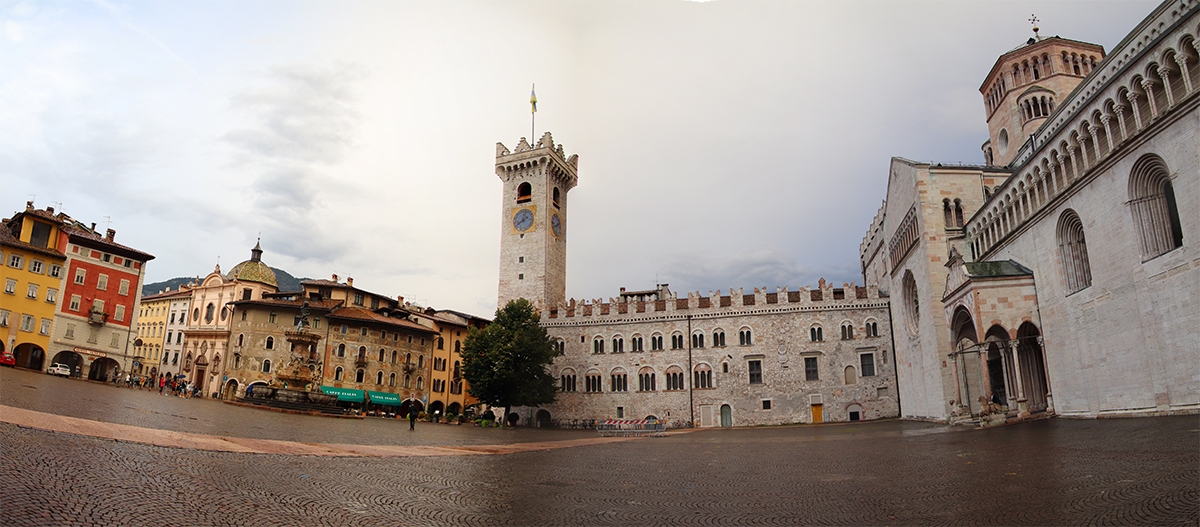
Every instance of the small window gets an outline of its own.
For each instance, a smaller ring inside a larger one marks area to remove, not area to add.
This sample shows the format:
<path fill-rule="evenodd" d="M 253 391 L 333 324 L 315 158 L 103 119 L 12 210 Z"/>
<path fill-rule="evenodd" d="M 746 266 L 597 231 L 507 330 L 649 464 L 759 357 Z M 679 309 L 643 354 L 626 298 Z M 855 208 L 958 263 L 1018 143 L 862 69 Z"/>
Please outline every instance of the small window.
<path fill-rule="evenodd" d="M 810 340 L 814 342 L 818 342 L 823 341 L 823 334 L 821 326 L 815 326 L 810 329 Z"/>
<path fill-rule="evenodd" d="M 712 345 L 715 347 L 725 347 L 725 334 L 723 330 L 715 330 L 713 333 L 713 340 Z"/>
<path fill-rule="evenodd" d="M 747 329 L 743 329 L 739 331 L 739 345 L 744 346 L 748 346 L 752 344 L 751 330 Z"/>
<path fill-rule="evenodd" d="M 86 275 L 86 270 L 81 268 L 77 268 L 76 271 L 74 281 L 75 284 L 83 285 L 85 283 Z M 197 308 L 197 314 L 198 310 Z M 197 317 L 198 318 L 198 313 Z"/>
<path fill-rule="evenodd" d="M 269 313 L 269 323 L 274 324 L 276 323 L 277 319 L 277 313 L 273 311 Z M 210 307 L 211 309 L 211 305 L 210 303 Z"/>
<path fill-rule="evenodd" d="M 108 276 L 105 274 L 100 274 L 98 278 L 96 288 L 99 290 L 103 291 L 107 289 L 108 280 Z"/>
<path fill-rule="evenodd" d="M 761 402 L 763 411 L 764 410 L 771 410 L 772 406 L 772 401 L 768 399 L 766 400 L 762 400 Z"/>
<path fill-rule="evenodd" d="M 517 189 L 517 194 L 516 199 L 517 203 L 522 203 L 526 202 L 531 201 L 532 197 L 532 187 L 530 183 L 526 182 L 520 184 Z"/>
<path fill-rule="evenodd" d="M 336 381 L 340 381 L 342 380 L 344 375 L 344 371 L 342 367 L 337 367 L 336 369 L 335 367 L 334 380 Z"/>
<path fill-rule="evenodd" d="M 864 377 L 868 377 L 875 376 L 875 362 L 873 353 L 865 353 L 860 355 L 860 359 L 861 375 Z"/>
<path fill-rule="evenodd" d="M 357 369 L 356 372 L 355 382 L 360 383 L 364 382 L 365 378 L 365 370 L 363 369 Z"/>
<path fill-rule="evenodd" d="M 842 340 L 848 340 L 853 339 L 853 335 L 854 329 L 852 324 L 848 323 L 844 323 L 841 327 Z"/>
<path fill-rule="evenodd" d="M 696 349 L 700 349 L 704 348 L 704 333 L 696 333 L 692 335 L 692 347 Z"/>
<path fill-rule="evenodd" d="M 269 350 L 274 349 L 274 341 L 273 337 L 269 336 L 266 339 L 265 345 L 265 349 Z"/>
<path fill-rule="evenodd" d="M 346 347 L 344 343 L 340 343 L 337 348 L 337 357 L 344 357 L 345 353 Z"/>
<path fill-rule="evenodd" d="M 268 359 L 264 359 L 261 370 L 264 373 L 270 373 L 271 371 L 271 361 Z"/>

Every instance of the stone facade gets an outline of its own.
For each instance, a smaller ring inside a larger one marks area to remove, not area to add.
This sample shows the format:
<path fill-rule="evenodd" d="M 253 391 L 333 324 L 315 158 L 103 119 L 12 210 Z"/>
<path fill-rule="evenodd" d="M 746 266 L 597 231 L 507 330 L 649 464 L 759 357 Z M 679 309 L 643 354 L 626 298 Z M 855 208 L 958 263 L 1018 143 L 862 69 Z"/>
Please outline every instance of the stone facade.
<path fill-rule="evenodd" d="M 739 290 L 705 296 L 696 293 L 680 299 L 663 285 L 656 291 L 625 293 L 618 299 L 572 302 L 543 314 L 543 325 L 565 352 L 554 363 L 552 371 L 560 380 L 560 393 L 556 402 L 543 408 L 557 421 L 616 418 L 662 418 L 678 426 L 691 421 L 697 426 L 742 426 L 875 419 L 899 415 L 886 298 L 852 284 L 837 289 L 822 282 L 818 288 L 795 291 L 757 289 L 750 295 Z"/>
<path fill-rule="evenodd" d="M 891 266 L 889 287 L 895 299 L 897 367 L 905 416 L 943 420 L 980 412 L 976 394 L 994 397 L 1012 417 L 1041 412 L 1082 417 L 1200 412 L 1200 329 L 1200 257 L 1195 250 L 1195 235 L 1200 229 L 1200 118 L 1197 114 L 1200 68 L 1196 39 L 1200 32 L 1200 1 L 1163 2 L 1101 61 L 1075 73 L 1077 53 L 1055 47 L 1047 66 L 1077 84 L 1034 124 L 1038 127 L 1013 152 L 1006 167 L 975 167 L 960 189 L 946 189 L 947 167 L 893 160 L 883 223 L 884 235 L 897 242 L 882 265 L 864 240 L 863 271 Z M 1022 112 L 1018 96 L 998 97 L 986 88 L 1021 50 L 1052 46 L 1033 39 L 1029 45 L 1001 56 L 983 90 L 987 112 Z M 962 192 L 965 223 L 951 230 L 936 211 L 938 199 L 946 192 Z M 993 174 L 993 184 L 973 178 Z M 1064 40 L 1079 51 L 1089 46 Z M 906 209 L 918 212 L 907 222 Z"/>

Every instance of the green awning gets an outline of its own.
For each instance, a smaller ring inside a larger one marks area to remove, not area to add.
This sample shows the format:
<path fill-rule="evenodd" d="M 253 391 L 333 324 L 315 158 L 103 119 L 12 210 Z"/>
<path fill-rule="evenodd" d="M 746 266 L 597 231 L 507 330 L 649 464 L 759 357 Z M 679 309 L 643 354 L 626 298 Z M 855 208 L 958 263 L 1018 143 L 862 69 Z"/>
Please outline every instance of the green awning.
<path fill-rule="evenodd" d="M 339 402 L 364 402 L 364 390 L 341 388 L 326 386 L 321 386 L 321 391 L 326 394 L 331 395 L 336 395 Z"/>
<path fill-rule="evenodd" d="M 401 400 L 398 394 L 372 391 L 368 391 L 367 393 L 370 399 L 370 402 L 374 404 L 396 406 L 401 406 Z"/>

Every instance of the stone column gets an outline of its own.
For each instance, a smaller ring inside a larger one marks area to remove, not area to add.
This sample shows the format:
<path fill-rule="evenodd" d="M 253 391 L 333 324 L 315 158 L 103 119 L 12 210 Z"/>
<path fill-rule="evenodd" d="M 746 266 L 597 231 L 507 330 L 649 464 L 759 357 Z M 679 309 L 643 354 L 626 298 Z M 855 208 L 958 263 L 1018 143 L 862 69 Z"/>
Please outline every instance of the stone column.
<path fill-rule="evenodd" d="M 1186 93 L 1189 94 L 1192 92 L 1193 88 L 1189 77 L 1189 73 L 1186 61 L 1186 56 L 1181 53 L 1177 53 L 1175 57 L 1176 63 L 1180 66 L 1181 76 L 1184 83 Z"/>
<path fill-rule="evenodd" d="M 1101 156 L 1099 149 L 1100 148 L 1100 144 L 1098 140 L 1098 135 L 1094 126 L 1089 126 L 1088 130 L 1093 142 L 1093 158 L 1092 162 L 1093 166 L 1098 163 Z"/>
<path fill-rule="evenodd" d="M 1045 354 L 1044 337 L 1040 336 L 1035 338 L 1035 344 L 1042 356 L 1043 372 L 1047 392 L 1046 393 L 1046 413 L 1054 413 L 1054 407 L 1050 377 L 1048 366 Z"/>
<path fill-rule="evenodd" d="M 1164 92 L 1166 96 L 1168 104 L 1168 108 L 1174 105 L 1173 95 L 1171 89 L 1169 81 L 1169 70 L 1161 65 L 1156 68 L 1156 73 L 1160 78 L 1164 85 Z"/>
<path fill-rule="evenodd" d="M 1112 137 L 1112 128 L 1110 125 L 1111 117 L 1108 115 L 1102 115 L 1101 118 L 1102 126 L 1104 127 L 1106 136 L 1107 143 L 1109 148 L 1110 153 L 1114 147 Z M 1134 114 L 1137 118 L 1136 108 Z"/>
<path fill-rule="evenodd" d="M 1012 355 L 1014 362 L 1015 378 L 1017 382 L 1017 387 L 1018 391 L 1017 398 L 1017 403 L 1018 416 L 1023 417 L 1028 416 L 1027 400 L 1024 390 L 1019 354 L 1016 348 L 1014 348 L 1011 341 L 1004 341 L 1003 344 Z"/>
<path fill-rule="evenodd" d="M 1153 93 L 1153 82 L 1148 79 L 1144 79 L 1141 84 L 1146 93 L 1151 115 L 1151 120 L 1157 117 L 1159 113 L 1156 104 Z"/>
<path fill-rule="evenodd" d="M 1071 160 L 1073 179 L 1079 179 L 1080 175 L 1078 167 L 1080 157 L 1082 156 L 1077 155 L 1078 147 L 1074 145 L 1069 145 L 1067 158 Z"/>

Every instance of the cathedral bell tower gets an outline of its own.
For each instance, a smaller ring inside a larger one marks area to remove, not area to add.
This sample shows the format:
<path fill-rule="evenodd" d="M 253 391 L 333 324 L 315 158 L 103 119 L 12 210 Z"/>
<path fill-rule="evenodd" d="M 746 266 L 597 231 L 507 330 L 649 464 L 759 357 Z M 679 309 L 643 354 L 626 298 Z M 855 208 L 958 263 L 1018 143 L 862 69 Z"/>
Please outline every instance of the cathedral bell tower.
<path fill-rule="evenodd" d="M 1057 37 L 1040 37 L 1036 17 L 1030 20 L 1035 23 L 1033 36 L 1020 46 L 1001 55 L 980 87 L 989 129 L 989 140 L 982 145 L 986 166 L 1007 166 L 1013 161 L 1021 147 L 1055 110 L 1059 102 L 1065 99 L 1097 66 L 1105 57 L 1104 49 L 1099 45 Z"/>
<path fill-rule="evenodd" d="M 567 194 L 577 183 L 578 155 L 565 156 L 562 145 L 554 145 L 551 135 L 548 131 L 532 147 L 523 137 L 512 151 L 499 142 L 496 147 L 496 175 L 503 181 L 498 303 L 500 308 L 516 298 L 525 298 L 541 310 L 552 308 L 565 300 L 567 220 Z"/>

